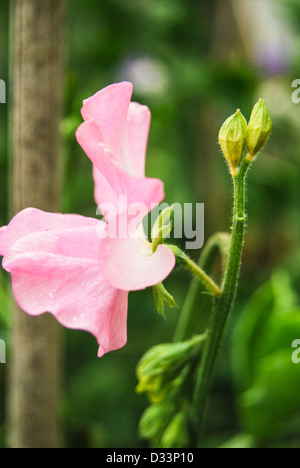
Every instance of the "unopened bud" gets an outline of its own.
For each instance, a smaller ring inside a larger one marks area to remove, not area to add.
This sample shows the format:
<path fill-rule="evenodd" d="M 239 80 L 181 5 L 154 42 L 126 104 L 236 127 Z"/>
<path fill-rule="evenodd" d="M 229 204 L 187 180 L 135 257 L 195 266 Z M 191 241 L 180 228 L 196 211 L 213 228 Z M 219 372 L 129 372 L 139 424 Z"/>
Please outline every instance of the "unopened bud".
<path fill-rule="evenodd" d="M 182 411 L 174 416 L 165 431 L 162 437 L 160 448 L 183 448 L 187 447 L 189 440 L 188 430 L 187 417 L 184 411 Z"/>
<path fill-rule="evenodd" d="M 239 109 L 237 112 L 226 120 L 222 126 L 219 133 L 219 142 L 223 153 L 232 170 L 233 174 L 235 173 L 237 168 L 241 162 L 243 158 L 245 152 L 247 133 L 247 124 L 246 120 Z"/>
<path fill-rule="evenodd" d="M 159 404 L 155 404 L 148 407 L 144 412 L 141 418 L 139 426 L 139 432 L 141 436 L 145 439 L 151 440 L 154 442 L 158 436 L 157 444 L 159 441 L 159 434 L 165 430 L 168 422 L 174 412 L 174 408 L 173 404 L 168 401 Z"/>
<path fill-rule="evenodd" d="M 172 204 L 170 207 L 166 207 L 159 215 L 156 220 L 152 228 L 151 235 L 152 239 L 156 238 L 160 236 L 161 229 L 168 223 L 169 223 L 171 217 L 174 211 L 174 208 Z"/>
<path fill-rule="evenodd" d="M 205 339 L 205 335 L 195 336 L 189 340 L 184 342 L 163 344 L 157 345 L 149 349 L 140 360 L 137 367 L 137 377 L 139 382 L 136 388 L 137 393 L 147 393 L 149 400 L 153 403 L 161 403 L 169 392 L 170 388 L 175 386 L 175 380 L 180 378 L 180 373 L 185 366 L 193 357 L 198 359 L 198 355 L 201 350 L 201 346 Z"/>
<path fill-rule="evenodd" d="M 272 130 L 272 122 L 270 114 L 266 104 L 264 100 L 260 99 L 253 109 L 248 126 L 247 141 L 247 148 L 251 159 L 260 151 L 267 142 L 271 134 Z"/>
<path fill-rule="evenodd" d="M 152 228 L 151 234 L 152 242 L 152 249 L 154 253 L 159 245 L 164 243 L 165 239 L 169 236 L 172 230 L 172 223 L 170 219 L 174 211 L 174 206 L 166 207 L 159 215 L 154 224 Z"/>

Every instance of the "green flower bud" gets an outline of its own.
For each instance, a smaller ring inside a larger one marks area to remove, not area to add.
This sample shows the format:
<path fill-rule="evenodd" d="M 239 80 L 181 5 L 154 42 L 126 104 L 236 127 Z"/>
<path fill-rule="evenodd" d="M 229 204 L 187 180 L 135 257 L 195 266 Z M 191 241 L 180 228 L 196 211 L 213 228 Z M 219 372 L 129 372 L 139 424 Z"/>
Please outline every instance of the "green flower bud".
<path fill-rule="evenodd" d="M 175 415 L 169 424 L 162 437 L 160 448 L 186 448 L 189 442 L 188 427 L 186 413 L 182 411 Z"/>
<path fill-rule="evenodd" d="M 260 99 L 253 109 L 248 126 L 247 141 L 247 147 L 249 154 L 250 160 L 261 150 L 268 140 L 271 134 L 272 130 L 272 122 L 270 114 L 266 104 L 264 100 Z"/>
<path fill-rule="evenodd" d="M 139 432 L 141 436 L 145 439 L 154 441 L 155 439 L 160 440 L 162 434 L 166 428 L 170 419 L 174 413 L 174 405 L 168 402 L 164 403 L 152 405 L 147 408 L 142 415 L 139 425 Z"/>
<path fill-rule="evenodd" d="M 219 142 L 223 153 L 225 157 L 231 168 L 233 174 L 235 174 L 237 168 L 241 162 L 243 158 L 245 152 L 247 132 L 247 123 L 245 119 L 239 109 L 237 112 L 226 120 L 222 126 L 219 133 Z"/>
<path fill-rule="evenodd" d="M 165 399 L 169 392 L 171 387 L 180 389 L 180 385 L 175 385 L 175 380 L 181 379 L 181 372 L 187 363 L 191 358 L 195 349 L 204 339 L 204 335 L 194 337 L 190 340 L 178 343 L 172 343 L 157 345 L 151 348 L 144 354 L 137 367 L 137 377 L 139 382 L 136 388 L 137 393 L 141 393 L 145 392 L 152 403 L 160 403 Z"/>
<path fill-rule="evenodd" d="M 173 205 L 166 208 L 160 213 L 153 226 L 151 232 L 152 246 L 153 254 L 157 249 L 158 245 L 162 244 L 172 231 L 172 222 L 169 221 L 173 213 L 174 209 Z"/>

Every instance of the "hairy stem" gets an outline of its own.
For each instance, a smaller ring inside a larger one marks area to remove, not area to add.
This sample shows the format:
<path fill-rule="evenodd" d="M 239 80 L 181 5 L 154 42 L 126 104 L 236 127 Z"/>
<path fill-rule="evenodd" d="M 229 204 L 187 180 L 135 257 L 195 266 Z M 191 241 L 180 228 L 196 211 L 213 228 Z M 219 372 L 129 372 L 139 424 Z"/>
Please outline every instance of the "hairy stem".
<path fill-rule="evenodd" d="M 201 312 L 206 306 L 208 300 L 207 295 L 201 294 L 203 291 L 203 285 L 197 278 L 193 278 L 188 293 L 186 297 L 178 323 L 174 336 L 174 342 L 183 341 L 189 338 L 194 329 L 194 323 L 199 322 L 199 316 Z M 230 235 L 226 233 L 217 233 L 208 240 L 202 251 L 198 264 L 199 267 L 208 274 L 211 270 L 216 261 L 218 255 L 221 255 L 222 267 L 222 273 L 225 269 L 229 250 L 230 240 Z"/>
<path fill-rule="evenodd" d="M 167 245 L 173 252 L 177 259 L 181 261 L 185 268 L 186 268 L 204 285 L 207 290 L 212 296 L 218 298 L 221 294 L 221 290 L 219 287 L 208 274 L 189 257 L 178 247 L 171 245 Z"/>
<path fill-rule="evenodd" d="M 233 177 L 234 183 L 234 199 L 233 222 L 230 249 L 223 282 L 221 295 L 219 299 L 215 300 L 208 328 L 208 333 L 202 358 L 199 367 L 197 375 L 193 399 L 194 407 L 194 437 L 193 446 L 198 443 L 199 436 L 202 436 L 204 428 L 207 399 L 212 378 L 216 358 L 223 335 L 226 324 L 234 302 L 237 290 L 241 262 L 245 228 L 245 184 L 246 174 L 250 164 L 249 160 L 245 159 L 238 173 Z"/>

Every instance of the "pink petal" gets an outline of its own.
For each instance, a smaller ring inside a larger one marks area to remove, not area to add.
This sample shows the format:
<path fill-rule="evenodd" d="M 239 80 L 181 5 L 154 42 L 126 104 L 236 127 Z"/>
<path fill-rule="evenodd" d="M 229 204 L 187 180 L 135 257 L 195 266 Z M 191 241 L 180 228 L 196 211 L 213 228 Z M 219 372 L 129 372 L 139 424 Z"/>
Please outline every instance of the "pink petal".
<path fill-rule="evenodd" d="M 76 137 L 79 143 L 94 165 L 93 172 L 95 184 L 94 196 L 97 204 L 108 219 L 115 216 L 124 209 L 119 206 L 120 197 L 126 196 L 127 207 L 134 203 L 143 203 L 149 212 L 164 199 L 163 183 L 156 179 L 145 178 L 145 156 L 150 123 L 150 112 L 148 108 L 137 103 L 129 103 L 133 86 L 125 82 L 104 89 L 84 102 L 83 116 L 86 121 L 77 128 Z M 114 126 L 116 130 L 114 140 L 105 136 Z M 106 210 L 101 206 L 106 205 Z M 113 115 L 110 113 L 113 108 Z M 116 123 L 114 120 L 116 113 Z M 107 205 L 111 205 L 110 210 Z"/>
<path fill-rule="evenodd" d="M 118 159 L 122 159 L 125 147 L 125 135 L 127 115 L 133 88 L 132 84 L 128 82 L 123 82 L 111 85 L 103 89 L 88 99 L 84 101 L 82 111 L 83 118 L 87 121 L 92 120 L 96 122 L 102 136 L 102 140 Z"/>
<path fill-rule="evenodd" d="M 95 226 L 59 229 L 49 231 L 30 233 L 17 240 L 9 249 L 3 260 L 3 267 L 9 271 L 10 263 L 17 256 L 27 253 L 49 253 L 65 257 L 89 260 L 94 261 L 98 261 L 99 251 L 101 243 L 101 239 L 106 236 L 106 223 L 98 220 Z"/>
<path fill-rule="evenodd" d="M 21 309 L 31 315 L 40 315 L 47 311 L 54 315 L 63 326 L 73 329 L 79 329 L 87 331 L 95 336 L 100 347 L 99 356 L 107 352 L 123 347 L 126 343 L 127 298 L 128 294 L 115 288 L 107 283 L 100 272 L 99 267 L 96 263 L 88 262 L 72 258 L 67 261 L 63 258 L 49 254 L 37 253 L 33 254 L 25 254 L 15 258 L 10 267 L 12 278 L 14 295 Z"/>
<path fill-rule="evenodd" d="M 19 239 L 28 234 L 40 231 L 46 231 L 63 228 L 73 228 L 80 227 L 97 226 L 99 222 L 97 219 L 89 218 L 77 215 L 66 215 L 54 213 L 49 213 L 33 208 L 27 208 L 20 212 L 12 219 L 7 227 L 1 229 L 0 242 L 0 254 L 5 255 L 10 247 Z"/>
<path fill-rule="evenodd" d="M 136 202 L 144 203 L 147 207 L 149 211 L 163 200 L 164 194 L 163 184 L 159 179 L 141 178 L 133 177 L 127 174 L 119 167 L 115 163 L 112 156 L 105 151 L 105 147 L 99 145 L 99 141 L 96 140 L 98 130 L 95 122 L 84 122 L 78 129 L 76 135 L 78 141 L 94 165 L 93 172 L 95 187 L 94 195 L 97 205 L 112 205 L 111 213 L 109 209 L 105 209 L 107 219 L 120 211 L 119 202 L 121 196 L 126 196 L 126 201 L 128 206 Z"/>
<path fill-rule="evenodd" d="M 118 288 L 127 291 L 131 291 L 143 289 L 157 284 L 163 281 L 170 273 L 175 265 L 175 256 L 167 246 L 160 245 L 153 255 L 150 248 L 145 239 L 139 238 L 128 237 L 124 239 L 118 238 L 113 239 L 108 237 L 101 242 L 100 257 L 101 268 L 104 275 L 109 283 Z"/>
<path fill-rule="evenodd" d="M 121 153 L 110 144 L 108 144 L 104 137 L 105 129 L 98 124 L 95 120 L 89 120 L 81 124 L 78 128 L 76 134 L 77 141 L 91 160 L 102 173 L 104 169 L 110 163 L 112 163 L 123 172 L 130 176 L 143 178 L 145 175 L 145 160 L 151 115 L 148 107 L 135 103 L 130 103 L 126 124 L 124 127 L 124 134 L 122 138 L 125 142 Z"/>
<path fill-rule="evenodd" d="M 124 211 L 129 209 L 133 205 L 137 203 L 145 206 L 146 213 L 148 213 L 164 199 L 164 188 L 163 183 L 159 179 L 145 178 L 133 178 L 112 167 L 108 168 L 104 164 L 100 173 L 96 166 L 93 167 L 94 189 L 94 198 L 99 208 L 108 220 L 109 219 Z"/>
<path fill-rule="evenodd" d="M 99 244 L 99 234 L 94 227 L 89 227 L 30 234 L 17 241 L 11 248 L 8 255 L 4 260 L 4 267 L 12 274 L 13 291 L 19 306 L 30 315 L 38 315 L 48 312 L 52 313 L 61 324 L 69 328 L 86 330 L 96 337 L 100 347 L 99 356 L 107 352 L 124 346 L 126 342 L 126 326 L 128 294 L 115 288 L 104 279 L 98 260 Z"/>
<path fill-rule="evenodd" d="M 139 104 L 131 101 L 129 108 L 127 119 L 127 155 L 128 161 L 127 165 L 128 169 L 128 173 L 137 177 L 145 177 L 145 159 L 150 125 L 151 115 L 148 107 Z"/>
<path fill-rule="evenodd" d="M 108 167 L 112 166 L 117 167 L 122 170 L 124 170 L 123 159 L 119 154 L 112 151 L 103 141 L 100 128 L 95 121 L 88 121 L 82 123 L 78 128 L 76 132 L 76 137 L 78 142 L 84 151 L 91 160 L 98 168 L 99 170 L 103 170 L 103 166 Z"/>

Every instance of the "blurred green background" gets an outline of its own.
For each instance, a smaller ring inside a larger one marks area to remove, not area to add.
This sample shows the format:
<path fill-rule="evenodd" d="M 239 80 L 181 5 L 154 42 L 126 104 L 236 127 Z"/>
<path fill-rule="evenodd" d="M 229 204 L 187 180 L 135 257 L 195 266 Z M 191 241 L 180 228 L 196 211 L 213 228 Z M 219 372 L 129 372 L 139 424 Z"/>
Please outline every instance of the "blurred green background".
<path fill-rule="evenodd" d="M 213 447 L 300 447 L 300 365 L 292 362 L 292 341 L 300 337 L 299 281 L 300 277 L 299 212 L 300 188 L 300 105 L 292 102 L 292 82 L 300 77 L 300 10 L 298 1 L 278 0 L 96 0 L 69 0 L 66 33 L 65 113 L 62 124 L 64 184 L 62 212 L 73 212 L 95 217 L 91 164 L 75 140 L 75 130 L 81 121 L 80 110 L 82 100 L 111 83 L 124 80 L 133 81 L 135 100 L 149 106 L 152 114 L 147 160 L 147 175 L 161 178 L 165 184 L 167 203 L 205 202 L 205 239 L 217 231 L 229 231 L 232 198 L 230 177 L 217 143 L 218 130 L 225 119 L 239 107 L 247 119 L 259 96 L 267 100 L 274 124 L 272 139 L 251 170 L 247 194 L 248 224 L 239 294 L 218 359 L 208 417 L 207 445 Z M 129 294 L 128 345 L 97 360 L 97 345 L 93 337 L 84 332 L 61 329 L 63 344 L 61 418 L 62 447 L 143 447 L 147 444 L 139 438 L 137 430 L 139 418 L 148 404 L 145 397 L 135 394 L 135 367 L 143 353 L 152 345 L 172 340 L 179 312 L 167 309 L 167 320 L 163 320 L 155 311 L 151 290 Z M 10 279 L 0 271 L 0 337 L 8 344 L 8 364 L 0 366 L 0 446 L 5 447 L 5 386 L 9 363 L 10 324 L 9 303 Z M 8 86 L 7 95 L 8 105 L 0 104 L 0 224 L 8 223 L 8 144 L 7 132 L 10 95 Z M 0 78 L 8 82 L 8 44 L 9 2 L 0 2 Z M 178 268 L 165 283 L 181 306 L 190 282 L 190 276 Z M 196 260 L 200 252 L 191 251 L 191 256 Z"/>

